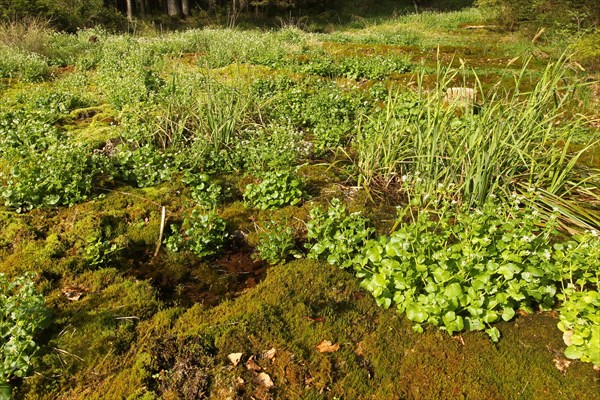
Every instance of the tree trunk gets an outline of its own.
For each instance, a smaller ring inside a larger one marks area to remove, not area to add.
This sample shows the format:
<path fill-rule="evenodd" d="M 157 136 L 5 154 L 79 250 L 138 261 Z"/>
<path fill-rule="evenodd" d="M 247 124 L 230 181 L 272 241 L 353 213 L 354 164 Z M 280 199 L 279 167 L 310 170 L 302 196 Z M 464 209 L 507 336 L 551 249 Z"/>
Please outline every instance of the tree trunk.
<path fill-rule="evenodd" d="M 181 15 L 181 11 L 180 4 L 179 0 L 168 0 L 167 3 L 167 12 L 170 17 L 177 17 Z"/>
<path fill-rule="evenodd" d="M 126 10 L 128 22 L 133 20 L 133 0 L 128 0 L 126 2 L 126 6 L 127 10 Z"/>
<path fill-rule="evenodd" d="M 143 17 L 144 15 L 145 17 L 146 13 L 145 0 L 137 0 L 136 3 L 136 8 L 138 12 L 139 15 Z"/>
<path fill-rule="evenodd" d="M 182 0 L 182 12 L 185 17 L 191 16 L 190 15 L 190 13 L 189 0 Z"/>

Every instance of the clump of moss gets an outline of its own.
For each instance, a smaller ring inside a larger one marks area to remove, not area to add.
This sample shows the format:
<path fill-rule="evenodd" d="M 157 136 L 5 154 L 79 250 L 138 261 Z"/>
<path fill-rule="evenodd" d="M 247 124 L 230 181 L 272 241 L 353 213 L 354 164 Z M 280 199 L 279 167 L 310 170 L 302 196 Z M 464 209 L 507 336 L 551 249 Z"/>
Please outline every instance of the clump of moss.
<path fill-rule="evenodd" d="M 561 357 L 563 347 L 554 317 L 545 313 L 521 317 L 512 323 L 500 323 L 503 339 L 495 345 L 480 333 L 466 333 L 455 338 L 430 328 L 420 335 L 412 331 L 410 322 L 392 310 L 382 310 L 359 287 L 351 274 L 328 265 L 309 260 L 298 260 L 269 270 L 267 278 L 252 290 L 211 308 L 197 304 L 186 310 L 179 307 L 157 311 L 161 307 L 148 282 L 119 278 L 118 270 L 100 270 L 84 274 L 78 282 L 98 291 L 82 301 L 67 304 L 58 322 L 66 331 L 53 345 L 85 359 L 102 373 L 93 377 L 96 393 L 149 398 L 192 398 L 201 392 L 209 399 L 225 395 L 243 398 L 401 398 L 431 399 L 464 397 L 469 398 L 524 397 L 537 398 L 551 392 L 555 397 L 567 399 L 574 393 L 586 398 L 596 398 L 596 372 L 582 363 L 574 362 L 564 376 L 555 368 L 553 360 Z M 71 360 L 64 371 L 68 379 L 57 387 L 72 386 L 71 398 L 82 398 L 90 383 L 81 362 Z M 256 381 L 259 371 L 268 374 L 276 385 L 269 391 Z M 317 347 L 324 339 L 340 346 L 334 351 L 321 353 Z M 227 356 L 232 353 L 243 353 L 240 365 L 233 366 Z M 47 389 L 33 385 L 25 389 L 44 397 Z M 140 316 L 140 320 L 116 320 L 116 316 Z M 186 386 L 183 376 L 188 376 L 194 387 Z M 275 354 L 269 357 L 265 351 L 275 348 Z"/>

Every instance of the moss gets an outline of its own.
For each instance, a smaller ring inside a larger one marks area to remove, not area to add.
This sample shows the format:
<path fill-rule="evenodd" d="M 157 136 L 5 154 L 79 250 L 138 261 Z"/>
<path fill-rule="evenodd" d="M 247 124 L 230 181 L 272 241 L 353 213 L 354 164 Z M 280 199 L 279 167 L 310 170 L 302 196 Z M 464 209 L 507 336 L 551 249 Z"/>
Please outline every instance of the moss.
<path fill-rule="evenodd" d="M 465 333 L 454 338 L 433 328 L 427 328 L 424 334 L 413 333 L 410 322 L 394 311 L 378 309 L 371 297 L 359 290 L 355 277 L 333 267 L 308 260 L 300 260 L 269 269 L 267 278 L 254 289 L 210 309 L 198 304 L 186 310 L 177 307 L 156 312 L 157 303 L 148 284 L 119 278 L 115 269 L 85 273 L 76 283 L 89 286 L 98 291 L 81 301 L 68 304 L 60 323 L 67 327 L 57 346 L 79 356 L 93 357 L 105 374 L 93 379 L 104 393 L 117 393 L 121 396 L 147 396 L 187 398 L 193 395 L 178 379 L 177 371 L 189 373 L 210 399 L 232 393 L 242 397 L 303 399 L 308 398 L 418 398 L 422 399 L 455 398 L 539 398 L 551 393 L 558 398 L 567 398 L 576 393 L 584 398 L 597 399 L 597 376 L 590 366 L 575 362 L 564 377 L 555 367 L 552 360 L 562 355 L 563 346 L 554 317 L 545 313 L 518 318 L 516 322 L 499 324 L 503 337 L 496 346 L 481 333 Z M 270 393 L 255 382 L 255 374 L 243 365 L 251 356 L 264 372 L 270 375 L 276 386 Z M 76 388 L 90 387 L 80 366 L 66 369 Z M 320 353 L 315 347 L 325 339 L 341 345 L 335 353 Z M 226 355 L 236 352 L 243 353 L 242 364 L 232 367 Z M 116 322 L 115 315 L 136 315 L 143 319 L 136 325 L 135 320 Z M 262 357 L 263 352 L 272 348 L 277 349 L 274 359 Z M 114 361 L 99 364 L 97 351 Z M 111 343 L 109 353 L 97 346 L 101 343 Z M 82 398 L 84 394 L 73 391 L 71 398 Z M 235 386 L 239 376 L 246 384 Z M 117 359 L 126 360 L 120 365 L 113 364 Z M 121 283 L 108 284 L 111 279 Z"/>
<path fill-rule="evenodd" d="M 0 225 L 2 228 L 0 231 L 0 248 L 7 248 L 14 249 L 19 247 L 21 243 L 35 238 L 35 231 L 31 225 L 27 222 L 27 217 L 8 212 L 0 211 Z"/>
<path fill-rule="evenodd" d="M 299 169 L 298 174 L 306 184 L 310 190 L 311 188 L 318 189 L 322 188 L 332 183 L 340 181 L 335 169 L 328 165 L 322 164 L 306 164 Z M 319 193 L 311 193 L 314 195 Z"/>
<path fill-rule="evenodd" d="M 226 220 L 231 230 L 238 230 L 247 233 L 254 229 L 254 224 L 252 220 L 253 216 L 253 210 L 246 208 L 242 201 L 236 201 L 224 207 L 222 211 L 219 212 L 219 215 Z"/>
<path fill-rule="evenodd" d="M 42 273 L 48 271 L 53 271 L 56 264 L 51 258 L 44 244 L 44 241 L 32 241 L 25 244 L 12 252 L 0 261 L 0 272 L 5 273 L 10 276 L 21 275 L 27 272 Z"/>

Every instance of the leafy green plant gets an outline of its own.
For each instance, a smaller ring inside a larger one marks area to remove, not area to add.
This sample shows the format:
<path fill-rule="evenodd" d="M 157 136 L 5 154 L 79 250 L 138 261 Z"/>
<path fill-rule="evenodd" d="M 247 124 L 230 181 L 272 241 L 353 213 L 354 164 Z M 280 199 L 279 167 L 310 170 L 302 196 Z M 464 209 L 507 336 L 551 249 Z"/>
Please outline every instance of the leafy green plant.
<path fill-rule="evenodd" d="M 348 213 L 346 207 L 335 197 L 327 210 L 323 210 L 319 207 L 313 208 L 310 212 L 310 219 L 307 224 L 308 231 L 307 238 L 309 242 L 305 246 L 309 249 L 308 258 L 325 259 L 330 263 L 345 268 L 352 266 L 354 257 L 359 254 L 367 241 L 374 234 L 374 228 L 370 227 L 368 219 L 357 213 Z"/>
<path fill-rule="evenodd" d="M 280 123 L 302 128 L 314 136 L 313 144 L 317 153 L 342 145 L 346 145 L 354 133 L 358 115 L 370 109 L 370 105 L 364 93 L 356 88 L 342 88 L 336 84 L 320 78 L 312 78 L 295 84 L 285 79 L 277 79 L 272 81 L 270 86 L 263 80 L 256 83 L 254 90 L 266 100 L 264 110 L 271 119 Z"/>
<path fill-rule="evenodd" d="M 566 345 L 565 355 L 569 358 L 590 362 L 596 365 L 600 365 L 600 295 L 598 291 L 600 280 L 600 239 L 596 231 L 589 233 L 575 236 L 572 241 L 556 244 L 553 258 L 562 271 L 564 282 L 562 292 L 557 296 L 562 303 L 558 310 L 560 314 L 558 326 L 564 333 L 563 337 Z"/>
<path fill-rule="evenodd" d="M 561 277 L 552 261 L 552 248 L 548 243 L 553 234 L 552 224 L 541 229 L 541 216 L 534 210 L 524 206 L 519 199 L 515 199 L 514 208 L 508 213 L 494 201 L 487 202 L 482 208 L 474 210 L 447 205 L 434 214 L 422 210 L 413 222 L 404 224 L 390 236 L 368 241 L 361 255 L 355 259 L 357 275 L 362 278 L 362 285 L 375 296 L 378 304 L 385 307 L 395 304 L 399 312 L 405 313 L 408 319 L 416 323 L 415 330 L 422 331 L 422 323 L 439 326 L 450 334 L 466 329 L 473 331 L 485 330 L 493 341 L 497 341 L 501 333 L 490 324 L 500 319 L 511 320 L 519 309 L 531 312 L 536 305 L 544 309 L 552 307 L 556 298 L 556 283 Z"/>
<path fill-rule="evenodd" d="M 170 229 L 171 233 L 168 236 L 164 241 L 167 249 L 173 252 L 177 252 L 185 246 L 185 240 L 183 236 L 180 231 L 178 224 L 171 224 Z"/>
<path fill-rule="evenodd" d="M 344 77 L 350 79 L 382 79 L 389 76 L 394 73 L 402 73 L 412 71 L 412 65 L 407 57 L 403 56 L 385 56 L 361 57 L 357 56 L 345 57 L 336 57 L 320 52 L 315 52 L 311 54 L 303 54 L 287 57 L 282 57 L 281 54 L 273 54 L 274 57 L 254 57 L 252 61 L 257 64 L 266 65 L 275 68 L 288 70 L 292 72 L 297 72 L 325 77 Z"/>
<path fill-rule="evenodd" d="M 5 78 L 16 78 L 30 82 L 39 82 L 49 77 L 50 71 L 47 60 L 43 57 L 34 53 L 30 53 L 0 45 L 0 77 Z"/>
<path fill-rule="evenodd" d="M 266 126 L 259 125 L 250 127 L 244 130 L 241 135 L 241 139 L 236 146 L 235 151 L 242 158 L 245 169 L 249 172 L 258 174 L 273 171 L 291 170 L 297 166 L 299 161 L 309 156 L 311 151 L 311 143 L 307 141 L 303 140 L 303 133 L 294 128 L 290 123 L 272 123 Z"/>
<path fill-rule="evenodd" d="M 224 219 L 213 213 L 206 213 L 200 209 L 194 209 L 188 217 L 184 219 L 183 226 L 185 230 L 185 247 L 197 256 L 201 258 L 217 254 L 224 249 L 228 242 L 230 237 L 227 231 L 227 224 Z"/>
<path fill-rule="evenodd" d="M 79 104 L 79 100 L 70 95 L 63 93 L 49 94 L 44 92 L 26 97 L 27 107 L 0 114 L 0 159 L 6 163 L 0 170 L 0 194 L 3 198 L 6 206 L 22 211 L 44 206 L 71 205 L 88 199 L 95 186 L 101 186 L 100 180 L 112 174 L 112 169 L 108 160 L 103 154 L 91 151 L 88 147 L 74 142 L 65 131 L 55 126 L 60 117 L 68 112 L 68 109 Z"/>
<path fill-rule="evenodd" d="M 21 158 L 33 152 L 42 152 L 46 150 L 53 144 L 64 139 L 64 133 L 53 125 L 55 118 L 46 108 L 40 107 L 40 111 L 32 111 L 20 109 L 6 112 L 0 114 L 0 156 L 6 159 Z"/>
<path fill-rule="evenodd" d="M 119 253 L 123 248 L 118 246 L 117 243 L 112 242 L 109 240 L 91 238 L 87 241 L 84 253 L 84 258 L 87 266 L 96 268 L 103 267 L 115 260 Z"/>
<path fill-rule="evenodd" d="M 158 65 L 159 59 L 156 54 L 141 43 L 130 37 L 110 37 L 102 48 L 102 56 L 98 65 L 96 78 L 97 83 L 111 105 L 120 110 L 129 105 L 135 105 L 149 100 L 153 97 L 163 84 L 158 74 Z"/>
<path fill-rule="evenodd" d="M 23 378 L 29 374 L 39 346 L 36 342 L 36 336 L 47 324 L 49 317 L 48 311 L 45 307 L 44 297 L 36 290 L 32 275 L 22 276 L 10 281 L 5 274 L 0 273 L 0 360 L 0 397 L 7 399 L 13 398 L 10 383 L 13 378 Z"/>
<path fill-rule="evenodd" d="M 295 205 L 301 202 L 306 196 L 303 182 L 298 178 L 289 172 L 281 171 L 275 172 L 267 172 L 259 184 L 247 184 L 244 196 L 245 206 L 257 208 L 264 210 L 272 208 L 279 208 L 288 205 Z"/>
<path fill-rule="evenodd" d="M 221 185 L 215 183 L 211 183 L 210 177 L 206 174 L 194 174 L 188 171 L 187 170 L 182 181 L 192 188 L 191 195 L 192 199 L 196 201 L 198 205 L 212 209 L 218 206 L 225 194 Z"/>
<path fill-rule="evenodd" d="M 148 187 L 170 179 L 172 175 L 176 170 L 173 159 L 173 155 L 159 149 L 150 145 L 139 147 L 132 149 L 128 144 L 118 146 L 115 159 L 119 175 L 124 181 L 133 183 L 139 187 Z"/>
<path fill-rule="evenodd" d="M 300 258 L 302 255 L 295 245 L 294 231 L 291 227 L 271 221 L 266 227 L 264 232 L 261 232 L 258 236 L 258 243 L 256 247 L 259 258 L 273 265 L 286 261 L 289 257 Z"/>
<path fill-rule="evenodd" d="M 34 152 L 25 154 L 12 165 L 7 173 L 0 173 L 0 190 L 6 206 L 22 211 L 43 206 L 71 205 L 88 199 L 94 189 L 94 183 L 105 170 L 106 162 L 104 155 L 90 154 L 87 149 L 66 143 L 64 144 L 53 144 L 45 151 L 40 153 Z"/>

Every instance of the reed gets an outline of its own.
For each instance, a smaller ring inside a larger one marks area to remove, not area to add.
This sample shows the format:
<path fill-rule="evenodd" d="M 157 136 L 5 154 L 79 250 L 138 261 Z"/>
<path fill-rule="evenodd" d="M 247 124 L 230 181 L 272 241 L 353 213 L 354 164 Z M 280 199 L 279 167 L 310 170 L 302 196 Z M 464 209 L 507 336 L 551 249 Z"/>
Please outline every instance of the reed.
<path fill-rule="evenodd" d="M 540 199 L 537 204 L 544 210 L 555 208 L 564 211 L 565 221 L 587 228 L 598 228 L 598 218 L 584 206 L 569 201 L 583 195 L 593 199 L 591 206 L 600 199 L 598 187 L 591 184 L 598 181 L 600 171 L 580 171 L 577 161 L 594 143 L 573 153 L 571 144 L 583 123 L 579 118 L 568 118 L 564 111 L 580 84 L 571 77 L 567 65 L 568 57 L 564 56 L 559 60 L 548 65 L 530 90 L 524 91 L 528 61 L 515 76 L 513 88 L 501 90 L 498 86 L 484 94 L 480 80 L 475 76 L 478 105 L 469 99 L 449 100 L 446 92 L 464 72 L 460 69 L 438 66 L 436 86 L 426 91 L 422 75 L 418 76 L 416 92 L 408 95 L 414 98 L 414 102 L 406 102 L 407 94 L 399 91 L 391 92 L 384 111 L 376 115 L 364 116 L 353 144 L 360 184 L 371 191 L 393 189 L 422 204 L 436 198 L 441 201 L 457 201 L 475 207 L 483 205 L 490 196 L 506 198 L 513 193 L 535 193 Z M 405 104 L 413 104 L 408 111 Z"/>

